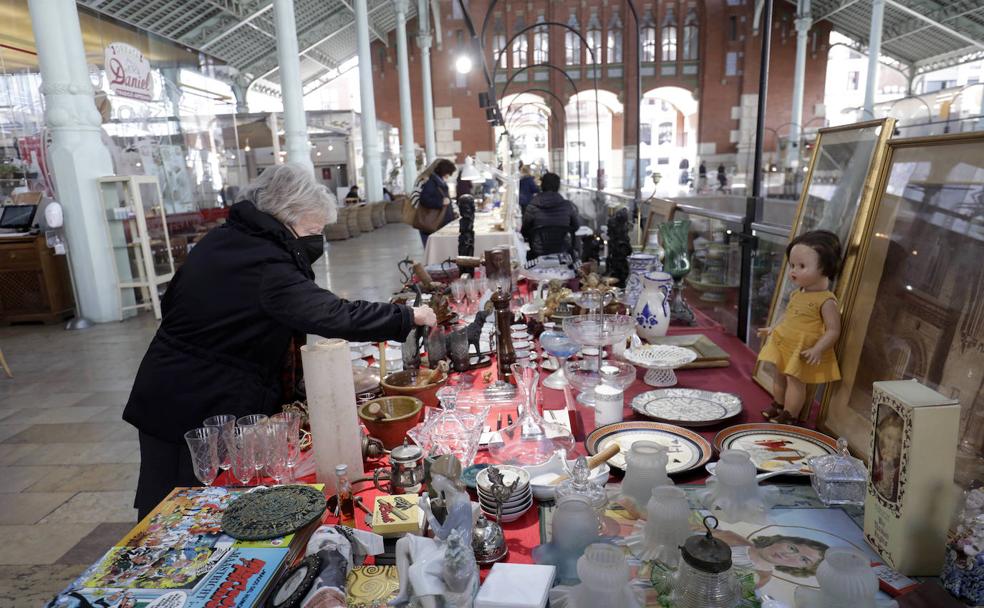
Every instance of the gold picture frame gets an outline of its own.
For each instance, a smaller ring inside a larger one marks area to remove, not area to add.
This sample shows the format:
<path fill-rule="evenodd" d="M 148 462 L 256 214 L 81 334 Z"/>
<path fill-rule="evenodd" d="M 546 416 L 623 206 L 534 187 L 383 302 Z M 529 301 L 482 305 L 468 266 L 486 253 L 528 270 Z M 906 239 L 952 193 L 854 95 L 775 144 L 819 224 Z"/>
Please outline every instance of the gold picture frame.
<path fill-rule="evenodd" d="M 858 229 L 866 224 L 875 194 L 875 186 L 878 174 L 885 157 L 886 145 L 894 130 L 895 120 L 890 118 L 819 129 L 790 235 L 790 241 L 797 236 L 811 230 L 823 229 L 832 231 L 841 238 L 844 258 L 840 274 L 831 289 L 834 293 L 843 312 L 857 264 L 861 233 Z M 776 281 L 766 326 L 771 326 L 785 308 L 793 286 L 788 281 L 786 270 L 787 262 L 784 255 Z M 774 383 L 773 369 L 757 361 L 752 378 L 771 394 Z M 807 403 L 812 403 L 814 390 L 807 390 Z M 809 411 L 804 406 L 803 415 Z"/>
<path fill-rule="evenodd" d="M 842 306 L 843 332 L 837 352 L 843 378 L 824 393 L 819 420 L 821 431 L 847 438 L 853 451 L 868 459 L 871 424 L 871 383 L 882 380 L 915 379 L 944 395 L 961 400 L 960 452 L 975 462 L 973 467 L 958 464 L 958 476 L 984 469 L 984 373 L 984 279 L 984 136 L 983 132 L 891 140 L 875 186 L 877 194 L 861 233 L 858 269 Z"/>

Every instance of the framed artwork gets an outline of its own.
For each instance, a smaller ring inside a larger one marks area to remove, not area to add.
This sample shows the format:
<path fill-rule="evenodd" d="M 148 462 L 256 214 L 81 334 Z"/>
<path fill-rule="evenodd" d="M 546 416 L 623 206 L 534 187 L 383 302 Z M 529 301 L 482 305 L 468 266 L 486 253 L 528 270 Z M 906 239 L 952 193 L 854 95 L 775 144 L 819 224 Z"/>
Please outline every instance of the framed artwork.
<path fill-rule="evenodd" d="M 843 329 L 838 354 L 843 380 L 830 386 L 823 399 L 819 426 L 827 433 L 848 438 L 851 448 L 868 460 L 872 427 L 872 382 L 884 380 L 915 379 L 962 404 L 957 478 L 969 470 L 961 458 L 974 462 L 977 472 L 984 468 L 984 331 L 984 132 L 895 140 L 888 144 L 885 164 L 878 178 L 876 196 L 858 257 L 862 262 L 853 276 L 843 312 Z M 883 475 L 886 495 L 891 496 L 891 476 Z"/>
<path fill-rule="evenodd" d="M 872 205 L 878 173 L 885 156 L 886 144 L 892 134 L 895 123 L 893 118 L 877 120 L 819 130 L 790 235 L 790 240 L 808 231 L 823 229 L 837 234 L 841 241 L 844 258 L 840 274 L 831 289 L 836 296 L 842 312 L 857 264 L 861 233 L 858 228 L 865 225 Z M 787 262 L 784 255 L 776 281 L 766 327 L 775 323 L 785 310 L 794 287 L 786 272 Z M 774 385 L 774 370 L 772 366 L 756 362 L 753 379 L 771 393 Z M 812 401 L 812 393 L 808 391 L 808 402 Z"/>

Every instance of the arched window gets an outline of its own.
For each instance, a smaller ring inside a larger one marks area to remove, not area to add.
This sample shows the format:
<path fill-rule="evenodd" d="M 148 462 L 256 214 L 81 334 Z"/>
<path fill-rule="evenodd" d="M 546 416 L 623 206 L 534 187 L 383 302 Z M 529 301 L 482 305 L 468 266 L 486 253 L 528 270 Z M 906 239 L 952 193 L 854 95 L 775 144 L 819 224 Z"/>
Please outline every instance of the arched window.
<path fill-rule="evenodd" d="M 642 61 L 651 63 L 656 61 L 656 30 L 651 12 L 647 9 L 644 15 L 643 24 L 640 33 L 641 39 L 640 43 L 642 51 Z"/>
<path fill-rule="evenodd" d="M 663 22 L 661 30 L 661 59 L 665 62 L 672 62 L 677 60 L 677 29 L 676 19 L 672 9 L 670 8 Z"/>
<path fill-rule="evenodd" d="M 697 60 L 699 53 L 699 30 L 697 13 L 695 9 L 691 9 L 686 16 L 683 32 L 683 38 L 682 59 L 688 61 Z"/>
<path fill-rule="evenodd" d="M 549 63 L 549 31 L 547 25 L 534 29 L 533 40 L 533 45 L 534 63 Z M 537 23 L 543 23 L 545 20 L 543 14 L 540 14 L 537 19 Z"/>
<path fill-rule="evenodd" d="M 622 23 L 619 17 L 618 13 L 614 13 L 608 27 L 607 44 L 607 62 L 610 64 L 617 64 L 622 63 L 622 42 L 623 40 Z"/>
<path fill-rule="evenodd" d="M 674 130 L 672 122 L 663 122 L 658 125 L 657 136 L 657 145 L 667 145 L 672 143 Z"/>
<path fill-rule="evenodd" d="M 581 48 L 580 39 L 577 34 L 568 30 L 565 35 L 565 64 L 577 66 L 581 64 Z M 575 30 L 579 30 L 579 26 L 576 15 L 573 12 L 566 24 Z"/>
<path fill-rule="evenodd" d="M 602 60 L 602 34 L 601 27 L 596 10 L 593 10 L 588 25 L 588 29 L 586 37 L 588 46 L 590 51 L 586 53 L 585 62 L 589 64 L 594 63 L 600 63 Z"/>
<path fill-rule="evenodd" d="M 512 64 L 512 68 L 517 69 L 527 67 L 528 63 L 528 31 L 514 39 L 512 46 L 512 53 L 513 57 Z M 523 19 L 518 17 L 513 31 L 517 32 L 521 31 L 525 26 Z"/>
<path fill-rule="evenodd" d="M 508 53 L 502 53 L 501 58 L 499 54 L 505 48 L 507 39 L 504 32 L 504 26 L 500 17 L 497 17 L 495 22 L 493 40 L 492 42 L 493 52 L 492 62 L 494 63 L 497 57 L 499 58 L 499 69 L 505 69 L 508 67 Z"/>

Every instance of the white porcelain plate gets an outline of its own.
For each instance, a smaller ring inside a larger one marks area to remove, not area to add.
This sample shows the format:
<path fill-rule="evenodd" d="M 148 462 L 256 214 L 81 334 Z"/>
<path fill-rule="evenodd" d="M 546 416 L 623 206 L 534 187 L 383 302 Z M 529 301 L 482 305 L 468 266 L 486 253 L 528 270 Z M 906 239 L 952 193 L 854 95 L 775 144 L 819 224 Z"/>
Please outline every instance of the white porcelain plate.
<path fill-rule="evenodd" d="M 742 410 L 742 401 L 737 395 L 723 392 L 714 392 L 696 389 L 672 388 L 649 391 L 641 394 L 633 399 L 631 405 L 636 412 L 653 419 L 682 426 L 702 426 L 713 425 L 738 415 Z"/>

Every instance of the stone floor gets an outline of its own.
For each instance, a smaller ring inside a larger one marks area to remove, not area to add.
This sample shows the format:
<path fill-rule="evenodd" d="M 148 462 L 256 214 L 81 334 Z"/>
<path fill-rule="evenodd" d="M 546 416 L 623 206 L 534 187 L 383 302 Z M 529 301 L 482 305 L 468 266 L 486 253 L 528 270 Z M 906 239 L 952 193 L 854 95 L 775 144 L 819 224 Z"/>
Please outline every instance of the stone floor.
<path fill-rule="evenodd" d="M 11 380 L 0 374 L 0 539 L 0 606 L 40 607 L 121 538 L 137 521 L 132 505 L 139 463 L 137 432 L 119 419 L 136 371 L 158 323 L 146 312 L 122 323 L 103 324 L 81 332 L 66 332 L 59 326 L 23 326 L 0 328 L 0 345 L 15 376 Z M 384 300 L 401 284 L 395 263 L 408 254 L 422 260 L 422 249 L 417 232 L 402 224 L 392 224 L 354 239 L 328 244 L 326 257 L 315 266 L 319 283 L 345 298 Z"/>

